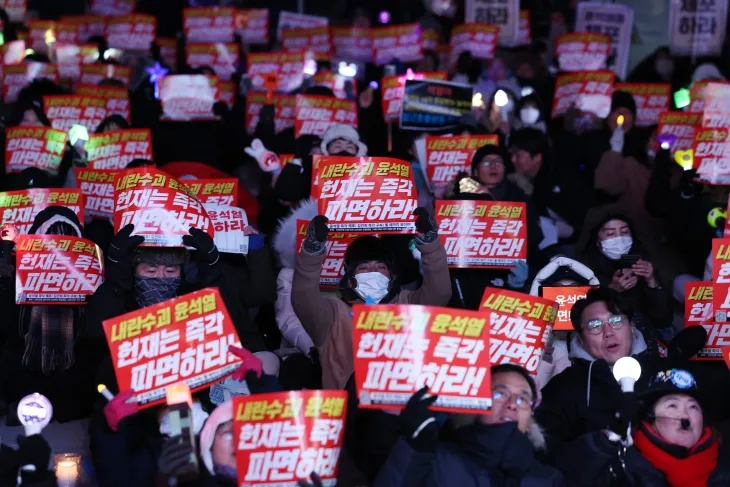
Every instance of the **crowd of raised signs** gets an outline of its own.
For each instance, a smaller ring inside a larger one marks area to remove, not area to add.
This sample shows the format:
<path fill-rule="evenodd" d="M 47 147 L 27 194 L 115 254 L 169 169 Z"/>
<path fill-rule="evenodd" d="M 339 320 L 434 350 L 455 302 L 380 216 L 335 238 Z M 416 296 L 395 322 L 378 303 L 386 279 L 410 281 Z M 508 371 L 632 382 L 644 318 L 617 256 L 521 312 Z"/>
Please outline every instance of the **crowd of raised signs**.
<path fill-rule="evenodd" d="M 239 486 L 688 487 L 730 486 L 730 370 L 730 233 L 727 222 L 730 175 L 730 88 L 726 38 L 728 0 L 668 2 L 660 16 L 667 35 L 644 60 L 631 59 L 654 41 L 642 6 L 619 3 L 499 0 L 363 2 L 343 0 L 302 13 L 232 1 L 93 0 L 85 2 L 0 1 L 4 157 L 0 185 L 0 486 L 73 487 Z"/>

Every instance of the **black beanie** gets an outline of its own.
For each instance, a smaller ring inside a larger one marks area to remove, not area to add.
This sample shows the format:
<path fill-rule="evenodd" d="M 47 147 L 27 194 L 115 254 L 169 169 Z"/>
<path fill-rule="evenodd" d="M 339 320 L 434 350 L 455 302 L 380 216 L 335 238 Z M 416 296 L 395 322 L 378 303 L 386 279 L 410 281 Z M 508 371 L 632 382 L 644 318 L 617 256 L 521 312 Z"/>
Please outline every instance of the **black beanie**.
<path fill-rule="evenodd" d="M 500 156 L 505 166 L 505 174 L 513 172 L 513 166 L 510 158 L 507 152 L 502 148 L 498 146 L 490 144 L 487 144 L 478 149 L 475 153 L 472 159 L 471 165 L 473 174 L 478 168 L 478 166 L 485 157 L 489 155 L 496 155 Z"/>
<path fill-rule="evenodd" d="M 384 262 L 393 270 L 394 258 L 393 254 L 380 238 L 370 235 L 356 238 L 347 248 L 344 258 L 345 273 L 350 272 L 360 263 L 364 262 L 377 261 Z"/>
<path fill-rule="evenodd" d="M 624 91 L 614 91 L 612 96 L 611 107 L 611 112 L 617 109 L 621 108 L 625 108 L 629 110 L 632 114 L 635 120 L 637 112 L 636 104 L 632 94 Z"/>

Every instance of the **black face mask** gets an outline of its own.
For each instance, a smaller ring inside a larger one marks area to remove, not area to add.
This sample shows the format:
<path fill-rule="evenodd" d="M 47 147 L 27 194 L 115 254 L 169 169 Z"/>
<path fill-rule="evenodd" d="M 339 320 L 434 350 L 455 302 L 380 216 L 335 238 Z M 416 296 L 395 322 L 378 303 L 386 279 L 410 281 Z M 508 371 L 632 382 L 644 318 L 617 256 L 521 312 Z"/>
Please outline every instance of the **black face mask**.
<path fill-rule="evenodd" d="M 357 155 L 355 154 L 353 154 L 347 151 L 340 151 L 336 153 L 329 154 L 330 156 L 334 156 L 353 157 Z"/>

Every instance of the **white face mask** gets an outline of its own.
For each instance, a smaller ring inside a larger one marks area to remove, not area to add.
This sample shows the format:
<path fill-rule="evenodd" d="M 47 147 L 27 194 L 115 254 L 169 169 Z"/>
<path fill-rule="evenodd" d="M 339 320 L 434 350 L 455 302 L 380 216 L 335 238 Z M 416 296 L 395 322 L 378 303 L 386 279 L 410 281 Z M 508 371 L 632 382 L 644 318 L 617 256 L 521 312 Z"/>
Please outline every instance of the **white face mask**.
<path fill-rule="evenodd" d="M 539 118 L 540 114 L 539 109 L 532 107 L 525 107 L 520 110 L 520 118 L 523 123 L 528 124 L 533 124 L 537 122 Z"/>
<path fill-rule="evenodd" d="M 365 300 L 370 298 L 378 304 L 388 293 L 389 289 L 390 279 L 381 273 L 379 272 L 368 272 L 356 274 L 354 277 L 357 283 L 356 292 Z"/>
<path fill-rule="evenodd" d="M 623 236 L 619 237 L 615 237 L 602 241 L 601 244 L 602 253 L 611 260 L 617 260 L 629 252 L 633 244 L 632 237 Z"/>

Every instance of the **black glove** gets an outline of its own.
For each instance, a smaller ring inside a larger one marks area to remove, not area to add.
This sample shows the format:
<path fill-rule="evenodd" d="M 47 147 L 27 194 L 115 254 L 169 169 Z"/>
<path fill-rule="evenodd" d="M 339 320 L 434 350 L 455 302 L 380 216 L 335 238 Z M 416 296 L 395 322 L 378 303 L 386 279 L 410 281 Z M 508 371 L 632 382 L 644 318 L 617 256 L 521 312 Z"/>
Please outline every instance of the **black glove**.
<path fill-rule="evenodd" d="M 326 243 L 329 230 L 327 225 L 328 221 L 328 218 L 322 215 L 316 215 L 308 225 L 306 237 L 301 248 L 310 255 L 322 255 L 325 251 L 325 243 Z"/>
<path fill-rule="evenodd" d="M 145 240 L 143 236 L 130 236 L 134 230 L 133 224 L 128 224 L 120 230 L 110 243 L 106 256 L 107 264 L 105 271 L 105 277 L 107 281 L 111 281 L 122 290 L 127 292 L 132 290 L 134 283 L 134 273 L 133 250 Z"/>
<path fill-rule="evenodd" d="M 281 392 L 282 388 L 277 378 L 273 376 L 262 373 L 261 377 L 258 377 L 257 373 L 253 370 L 249 370 L 245 376 L 245 380 L 251 394 L 271 393 L 276 392 Z"/>
<path fill-rule="evenodd" d="M 428 386 L 424 386 L 409 399 L 404 410 L 400 413 L 401 429 L 401 433 L 414 450 L 424 452 L 432 452 L 435 448 L 438 436 L 438 425 L 435 419 L 435 413 L 427 408 L 437 401 L 438 396 L 424 397 L 428 390 Z"/>
<path fill-rule="evenodd" d="M 687 170 L 682 173 L 680 181 L 680 193 L 682 197 L 688 199 L 694 197 L 701 189 L 702 185 L 693 180 L 697 175 L 697 169 L 693 168 L 694 169 Z"/>
<path fill-rule="evenodd" d="M 415 239 L 420 245 L 431 243 L 438 239 L 438 227 L 437 223 L 433 217 L 429 215 L 426 209 L 422 207 L 419 207 L 414 210 L 413 214 L 416 218 L 416 234 Z"/>
<path fill-rule="evenodd" d="M 16 458 L 18 466 L 21 468 L 27 465 L 33 465 L 36 471 L 21 471 L 24 482 L 30 483 L 38 483 L 52 477 L 53 473 L 48 471 L 48 467 L 51 455 L 51 449 L 46 440 L 39 433 L 28 437 L 22 436 L 17 436 L 18 449 Z"/>
<path fill-rule="evenodd" d="M 304 480 L 298 480 L 298 486 L 301 487 L 323 487 L 322 481 L 321 480 L 319 476 L 314 472 L 311 473 L 311 478 L 312 482 L 311 483 L 307 482 Z"/>
<path fill-rule="evenodd" d="M 175 477 L 179 476 L 187 472 L 185 467 L 191 464 L 191 458 L 196 454 L 191 444 L 179 436 L 168 438 L 164 443 L 158 461 L 158 471 L 160 475 L 166 478 Z"/>
<path fill-rule="evenodd" d="M 193 227 L 189 230 L 190 234 L 183 236 L 183 244 L 196 250 L 193 255 L 198 265 L 198 281 L 204 288 L 213 285 L 220 279 L 222 272 L 220 268 L 216 265 L 220 259 L 220 255 L 214 242 L 212 237 L 202 230 Z"/>

